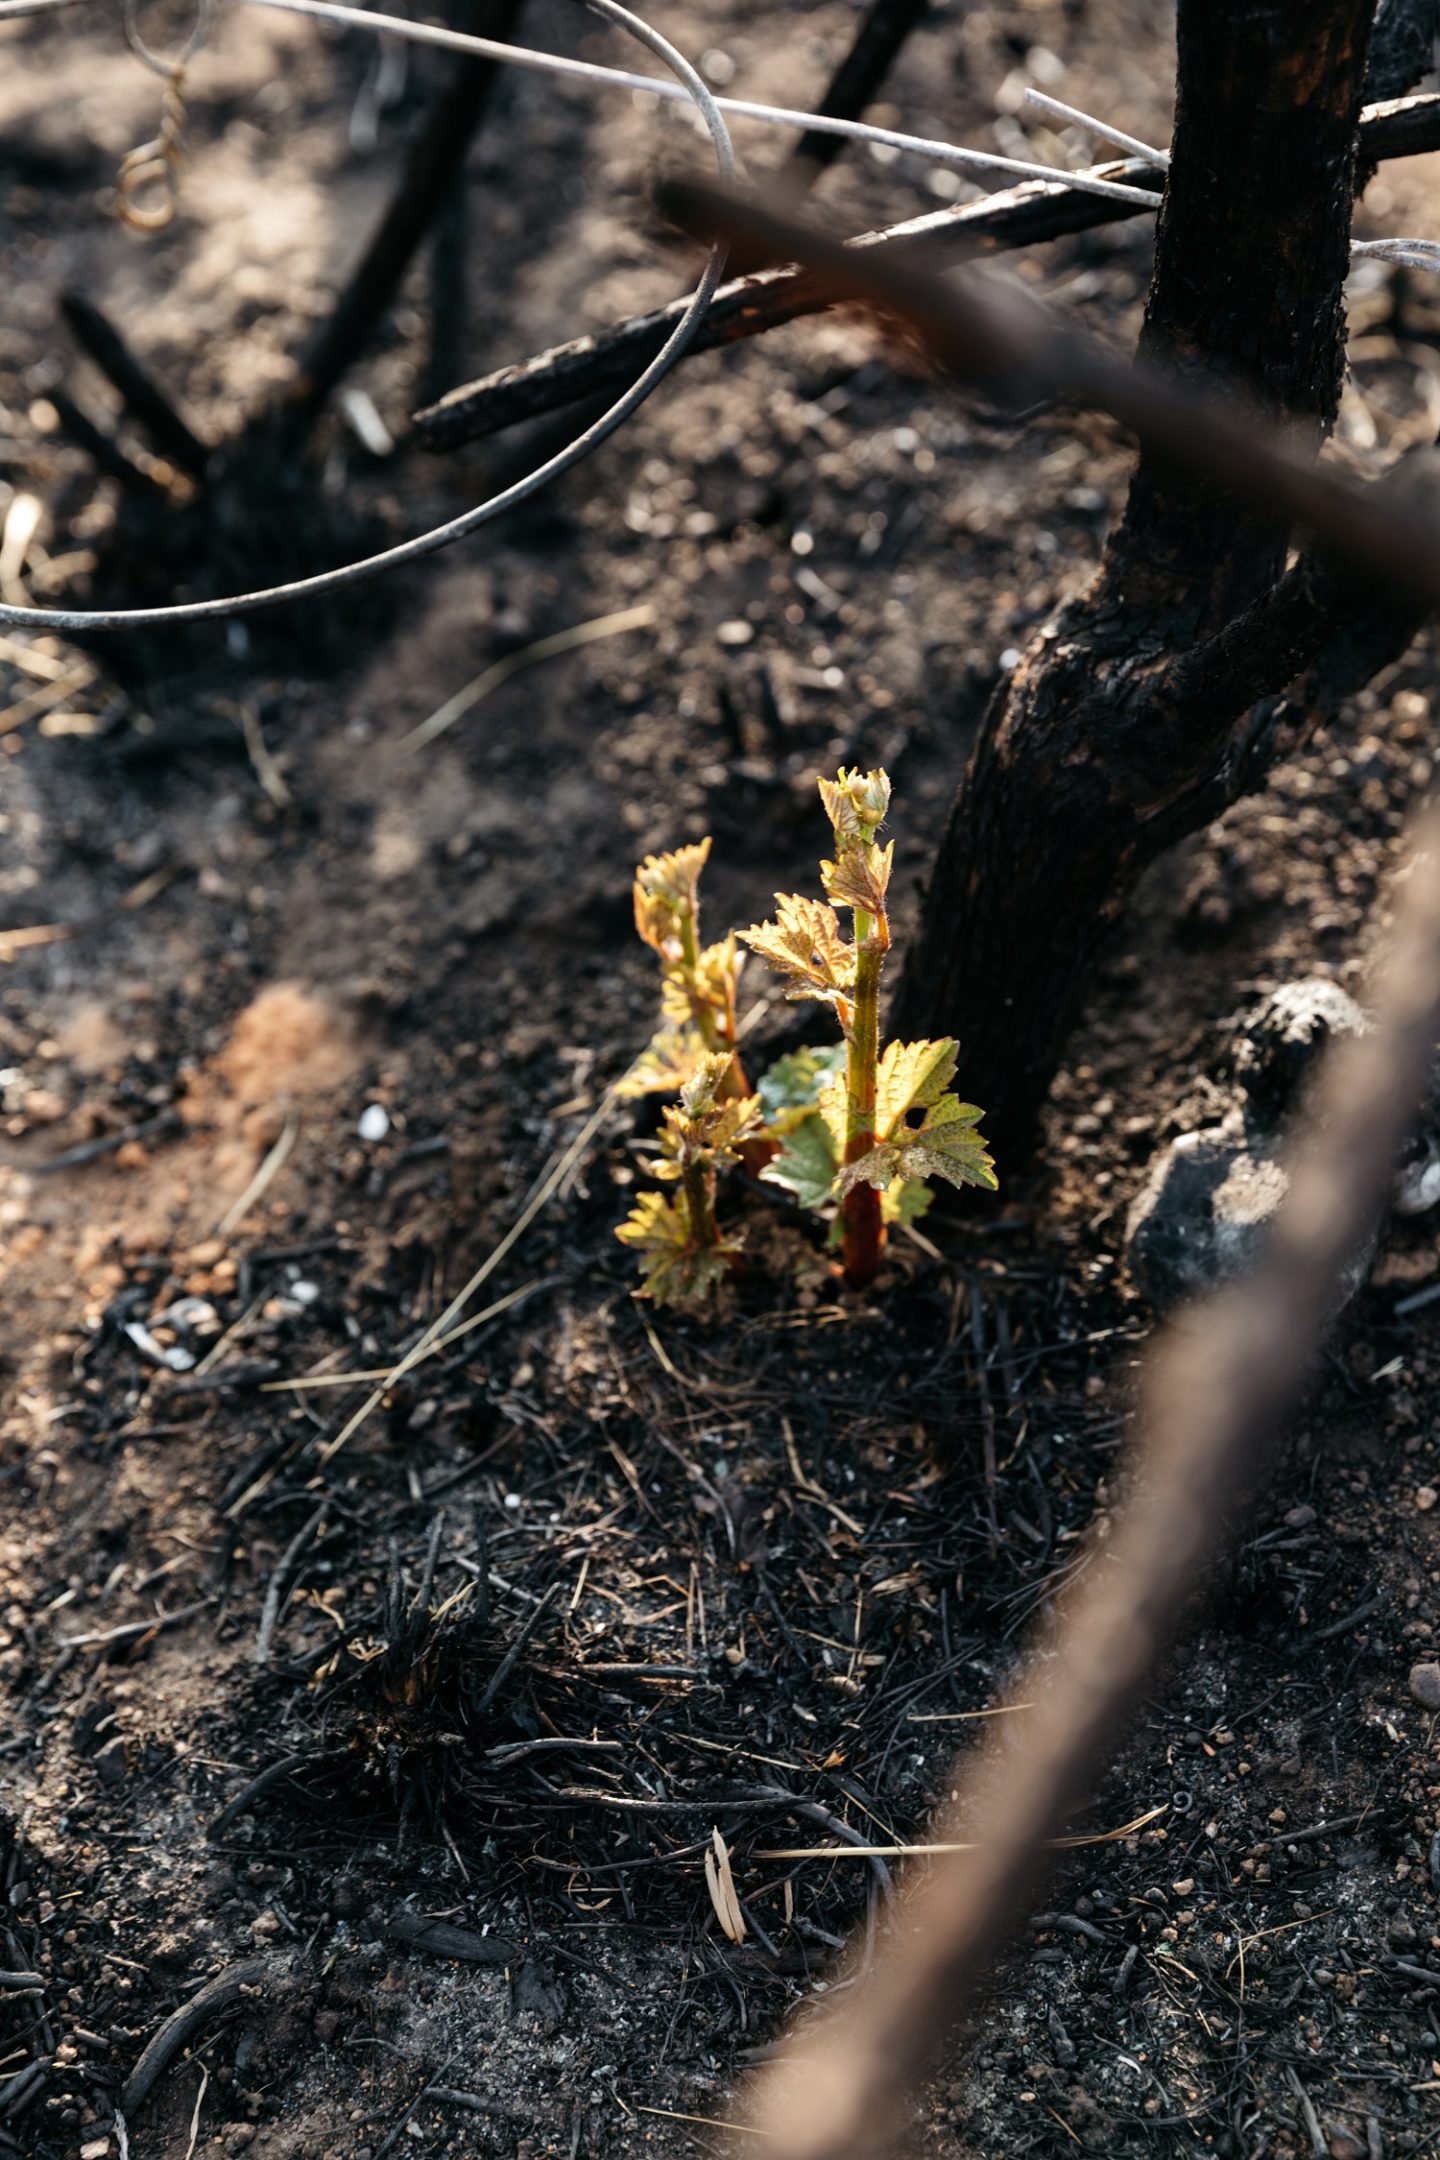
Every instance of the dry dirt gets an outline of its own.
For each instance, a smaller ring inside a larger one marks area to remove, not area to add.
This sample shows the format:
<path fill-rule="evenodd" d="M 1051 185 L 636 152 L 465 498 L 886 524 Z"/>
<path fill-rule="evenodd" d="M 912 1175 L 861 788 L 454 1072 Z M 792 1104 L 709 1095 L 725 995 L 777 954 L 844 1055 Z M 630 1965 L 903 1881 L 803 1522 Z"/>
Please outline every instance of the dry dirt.
<path fill-rule="evenodd" d="M 710 922 L 749 921 L 812 868 L 822 835 L 812 776 L 843 759 L 890 766 L 907 916 L 988 685 L 1096 554 L 1129 462 L 1107 426 L 1051 412 L 1008 426 L 932 383 L 861 323 L 825 319 L 686 365 L 622 436 L 526 513 L 411 575 L 233 635 L 0 651 L 0 2155 L 117 2155 L 116 2106 L 150 2039 L 212 1977 L 258 1959 L 128 2118 L 135 2160 L 246 2152 L 269 2160 L 712 2151 L 741 2079 L 864 1915 L 884 1925 L 884 1864 L 765 1853 L 917 1835 L 962 1741 L 1113 1499 L 1135 1363 L 1152 1322 L 1123 1275 L 1123 1216 L 1154 1146 L 1204 1108 L 1225 1020 L 1257 987 L 1316 970 L 1360 989 L 1404 817 L 1432 781 L 1430 639 L 1256 797 L 1153 874 L 1108 960 L 1056 1094 L 1043 1171 L 987 1219 L 931 1223 L 934 1251 L 901 1244 L 872 1296 L 841 1297 L 806 1227 L 744 1194 L 752 1269 L 712 1320 L 646 1316 L 612 1234 L 637 1176 L 636 1122 L 617 1113 L 481 1295 L 503 1309 L 398 1386 L 337 1453 L 358 1390 L 318 1382 L 393 1364 L 482 1262 L 646 1037 L 654 985 L 628 924 L 635 856 L 711 831 Z M 1338 1335 L 1286 1459 L 1149 1704 L 985 2012 L 916 2105 L 916 2149 L 937 2155 L 1421 2155 L 1440 2148 L 1440 1770 L 1408 1668 L 1436 1650 L 1438 1306 L 1399 1309 L 1440 1277 L 1433 1223 L 1396 1231 Z M 184 512 L 128 509 L 53 427 L 60 388 L 114 421 L 55 310 L 69 286 L 100 300 L 209 436 L 277 385 L 385 193 L 437 70 L 427 60 L 360 146 L 369 49 L 284 17 L 226 11 L 194 72 L 183 214 L 158 240 L 121 233 L 104 211 L 117 157 L 154 131 L 158 90 L 100 17 L 5 27 L 0 136 L 7 274 L 0 342 L 0 497 L 45 505 L 27 573 L 34 593 L 163 594 L 207 575 Z M 651 228 L 644 185 L 688 134 L 675 115 L 516 77 L 471 151 L 468 340 L 475 373 L 683 289 L 690 259 Z M 1163 10 L 1029 3 L 933 12 L 886 92 L 908 126 L 1015 149 L 1015 91 L 1031 80 L 1154 138 L 1169 124 Z M 472 502 L 536 444 L 373 461 L 338 424 L 235 542 L 257 580 L 298 551 L 328 561 Z M 1356 282 L 1343 451 L 1363 467 L 1434 424 L 1440 315 L 1387 274 Z M 729 59 L 739 95 L 811 100 L 843 45 L 848 8 L 672 11 L 669 34 Z M 1026 259 L 1020 273 L 1119 338 L 1133 333 L 1150 246 L 1143 220 Z M 498 655 L 640 601 L 655 623 L 517 677 L 421 754 L 401 738 Z M 430 294 L 423 265 L 357 378 L 398 436 L 424 382 Z M 913 161 L 846 158 L 819 199 L 858 229 L 943 201 Z M 1384 173 L 1365 208 L 1369 231 L 1429 231 L 1440 191 L 1430 160 Z M 700 1858 L 718 1824 L 751 1922 L 740 1949 L 717 1930 Z M 531 34 L 604 54 L 606 35 L 537 7 Z M 89 678 L 29 717 L 36 659 Z M 752 975 L 756 1047 L 793 1023 Z"/>

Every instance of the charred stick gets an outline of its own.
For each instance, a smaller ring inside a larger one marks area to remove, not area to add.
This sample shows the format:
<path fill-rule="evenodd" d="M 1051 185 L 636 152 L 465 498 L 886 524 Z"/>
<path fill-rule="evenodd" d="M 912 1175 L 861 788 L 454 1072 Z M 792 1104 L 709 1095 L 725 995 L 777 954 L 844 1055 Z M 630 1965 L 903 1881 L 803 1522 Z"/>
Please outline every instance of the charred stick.
<path fill-rule="evenodd" d="M 464 173 L 454 176 L 438 208 L 430 257 L 430 338 L 425 370 L 426 396 L 433 401 L 461 376 L 470 357 L 466 350 L 469 309 L 468 259 L 470 222 Z"/>
<path fill-rule="evenodd" d="M 72 291 L 61 295 L 60 309 L 80 347 L 119 392 L 124 406 L 162 454 L 195 478 L 203 477 L 211 450 L 191 429 L 160 385 L 133 353 L 120 332 L 99 307 L 82 294 Z"/>
<path fill-rule="evenodd" d="M 134 462 L 104 429 L 64 390 L 56 388 L 49 392 L 49 400 L 58 415 L 61 431 L 72 444 L 86 453 L 100 473 L 115 480 L 129 492 L 154 495 L 163 492 L 158 481 Z"/>
<path fill-rule="evenodd" d="M 1230 1520 L 1272 1453 L 1329 1330 L 1344 1269 L 1372 1232 L 1386 1201 L 1396 1156 L 1425 1092 L 1440 1021 L 1440 821 L 1433 814 L 1414 831 L 1414 859 L 1397 889 L 1394 949 L 1376 986 L 1377 1030 L 1328 1058 L 1267 1253 L 1246 1283 L 1216 1295 L 1164 1338 L 1150 1361 L 1131 1494 L 1058 1619 L 1053 1639 L 1029 1656 L 1014 1698 L 1033 1707 L 1003 1721 L 1001 1737 L 956 1772 L 957 1798 L 936 1831 L 972 1849 L 938 1858 L 902 1891 L 900 1919 L 872 1973 L 758 2081 L 750 2119 L 777 2160 L 873 2160 L 902 2122 L 905 2091 L 949 2022 L 966 2006 L 1025 1904 L 1046 1843 L 1097 1777 Z"/>
<path fill-rule="evenodd" d="M 248 1783 L 224 1808 L 207 1829 L 207 1838 L 213 1842 L 223 1836 L 244 1813 L 272 1786 L 306 1768 L 328 1765 L 342 1758 L 344 1750 L 311 1749 L 291 1754 L 272 1763 Z M 326 1646 L 328 1651 L 336 1648 L 333 1643 Z"/>
<path fill-rule="evenodd" d="M 870 0 L 852 43 L 815 110 L 823 117 L 858 119 L 877 94 L 909 36 L 929 12 L 930 0 Z M 837 158 L 846 138 L 810 129 L 800 136 L 782 167 L 783 174 L 806 188 Z"/>
<path fill-rule="evenodd" d="M 413 417 L 417 436 L 426 448 L 445 451 L 595 394 L 608 393 L 633 380 L 669 337 L 688 303 L 682 299 L 593 335 L 573 340 L 456 390 Z M 988 252 L 1051 239 L 1138 214 L 1127 205 L 1060 184 L 1028 182 L 970 205 L 935 212 L 860 236 L 850 243 L 857 250 L 880 249 L 888 259 L 939 268 Z M 784 267 L 732 279 L 720 288 L 690 350 L 710 350 L 749 338 L 834 304 L 806 272 Z M 1096 168 L 1104 177 L 1138 185 L 1160 185 L 1162 176 L 1144 163 L 1132 161 Z"/>
<path fill-rule="evenodd" d="M 417 437 L 427 449 L 447 451 L 595 394 L 612 392 L 634 378 L 661 346 L 684 310 L 684 300 L 615 325 L 608 331 L 574 340 L 462 386 L 413 416 Z M 1102 227 L 1140 214 L 1128 205 L 1057 182 L 1027 182 L 958 208 L 942 210 L 855 237 L 849 245 L 889 264 L 936 269 Z M 753 337 L 834 305 L 834 299 L 803 270 L 789 267 L 732 279 L 720 289 L 690 352 L 705 351 Z M 1361 118 L 1360 155 L 1376 160 L 1416 155 L 1440 148 L 1440 96 L 1418 96 L 1370 106 Z M 1094 167 L 1097 176 L 1139 186 L 1159 187 L 1164 177 L 1140 160 Z"/>
<path fill-rule="evenodd" d="M 302 1572 L 303 1557 L 312 1537 L 323 1520 L 329 1503 L 322 1499 L 292 1538 L 271 1578 L 263 1604 L 254 1657 L 257 1664 L 266 1664 L 270 1658 L 274 1634 Z"/>
<path fill-rule="evenodd" d="M 492 59 L 467 56 L 460 60 L 413 140 L 399 185 L 331 313 L 302 352 L 286 404 L 287 416 L 305 430 L 366 346 L 392 302 L 413 257 L 460 170 L 471 139 L 483 116 L 501 69 Z M 509 39 L 518 20 L 523 0 L 482 0 L 471 28 L 497 40 Z"/>
<path fill-rule="evenodd" d="M 141 2106 L 169 2064 L 201 2027 L 237 2002 L 245 1989 L 262 1983 L 276 1968 L 274 1959 L 257 1956 L 229 1966 L 207 1983 L 188 2001 L 167 2018 L 144 2049 L 121 2095 L 121 2111 L 128 2118 Z"/>

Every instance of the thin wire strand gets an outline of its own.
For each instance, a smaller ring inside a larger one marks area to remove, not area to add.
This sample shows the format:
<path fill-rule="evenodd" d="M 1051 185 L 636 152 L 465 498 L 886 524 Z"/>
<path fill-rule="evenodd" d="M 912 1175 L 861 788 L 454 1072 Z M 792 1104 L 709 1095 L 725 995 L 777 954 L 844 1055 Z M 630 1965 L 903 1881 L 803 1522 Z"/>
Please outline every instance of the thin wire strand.
<path fill-rule="evenodd" d="M 1153 192 L 1085 175 L 1072 175 L 1060 169 L 852 120 L 719 96 L 715 105 L 730 118 L 744 118 L 803 131 L 822 132 L 861 142 L 914 152 L 932 162 L 992 170 L 1017 178 L 1061 181 L 1110 198 L 1158 208 L 1160 197 Z M 679 84 L 586 61 L 511 45 L 386 14 L 352 8 L 338 0 L 241 0 L 241 4 L 255 5 L 327 21 L 362 24 L 454 50 L 480 54 L 523 69 L 653 94 L 665 100 L 684 99 Z"/>
<path fill-rule="evenodd" d="M 136 609 L 98 610 L 48 609 L 0 603 L 0 622 L 17 627 L 55 631 L 121 630 L 227 618 L 296 600 L 316 598 L 392 568 L 422 559 L 473 533 L 577 465 L 634 414 L 689 345 L 701 325 L 723 273 L 726 249 L 717 244 L 675 330 L 628 390 L 563 449 L 519 481 L 454 519 L 359 561 L 286 583 L 223 598 Z M 578 5 L 631 34 L 676 74 L 706 123 L 719 171 L 727 181 L 735 177 L 735 157 L 728 129 L 709 89 L 693 66 L 663 35 L 616 0 L 577 0 Z M 392 29 L 409 36 L 418 26 L 346 9 L 345 19 L 372 30 Z"/>
<path fill-rule="evenodd" d="M 1107 198 L 1156 209 L 1161 199 L 1155 192 L 1085 174 L 849 119 L 721 96 L 714 99 L 715 108 L 728 116 L 912 152 L 931 162 L 997 172 L 1015 178 L 1058 182 Z M 486 38 L 377 11 L 351 7 L 338 0 L 238 0 L 246 4 L 406 38 L 410 41 L 483 57 L 526 70 L 651 94 L 666 101 L 687 102 L 688 92 L 680 83 Z M 1067 107 L 1055 108 L 1161 166 L 1168 162 L 1166 156 Z M 0 18 L 79 4 L 77 0 L 0 0 Z"/>
<path fill-rule="evenodd" d="M 1033 88 L 1026 88 L 1025 101 L 1047 112 L 1076 124 L 1103 141 L 1109 142 L 1151 162 L 1162 170 L 1167 170 L 1170 163 L 1169 154 L 1081 110 Z"/>
<path fill-rule="evenodd" d="M 1351 243 L 1351 257 L 1376 259 L 1431 272 L 1440 272 L 1440 242 L 1406 235 Z"/>
<path fill-rule="evenodd" d="M 57 12 L 78 4 L 78 0 L 0 0 L 0 21 L 11 20 L 42 14 Z"/>

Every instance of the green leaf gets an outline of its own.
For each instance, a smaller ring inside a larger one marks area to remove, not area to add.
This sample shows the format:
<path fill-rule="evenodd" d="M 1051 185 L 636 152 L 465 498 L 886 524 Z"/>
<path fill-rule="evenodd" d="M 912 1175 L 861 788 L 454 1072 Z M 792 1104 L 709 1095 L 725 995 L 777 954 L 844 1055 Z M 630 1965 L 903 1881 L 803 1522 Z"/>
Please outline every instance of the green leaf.
<path fill-rule="evenodd" d="M 881 1204 L 882 1220 L 889 1226 L 903 1226 L 916 1222 L 924 1216 L 933 1204 L 933 1195 L 924 1184 L 910 1179 L 897 1179 L 883 1192 Z"/>
<path fill-rule="evenodd" d="M 802 1206 L 815 1210 L 823 1208 L 832 1197 L 839 1157 L 825 1119 L 814 1111 L 782 1136 L 777 1154 L 761 1173 L 761 1179 L 791 1191 Z"/>
<path fill-rule="evenodd" d="M 822 1089 L 844 1071 L 846 1052 L 843 1042 L 822 1046 L 808 1046 L 779 1058 L 759 1080 L 757 1090 L 769 1136 L 780 1138 L 814 1113 Z"/>
<path fill-rule="evenodd" d="M 943 1094 L 955 1072 L 959 1047 L 951 1037 L 938 1040 L 888 1044 L 879 1063 L 877 1078 L 876 1132 L 883 1141 L 895 1138 L 910 1110 L 934 1105 Z"/>
<path fill-rule="evenodd" d="M 884 913 L 893 860 L 894 841 L 882 849 L 869 842 L 857 843 L 834 862 L 826 860 L 821 863 L 822 880 L 827 896 L 832 902 L 878 916 Z"/>
<path fill-rule="evenodd" d="M 841 1169 L 835 1187 L 840 1197 L 864 1181 L 884 1192 L 896 1177 L 922 1181 L 937 1175 L 954 1185 L 998 1189 L 993 1162 L 976 1127 L 984 1112 L 946 1093 L 930 1106 L 920 1127 L 912 1132 L 900 1124 L 860 1160 Z"/>
<path fill-rule="evenodd" d="M 616 1228 L 616 1239 L 638 1252 L 643 1278 L 639 1294 L 659 1304 L 700 1304 L 726 1278 L 739 1241 L 731 1239 L 697 1249 L 691 1244 L 689 1226 L 682 1200 L 671 1201 L 659 1193 L 641 1194 L 626 1222 Z"/>
<path fill-rule="evenodd" d="M 829 1000 L 853 991 L 856 965 L 854 948 L 841 936 L 838 917 L 832 907 L 797 894 L 776 894 L 776 918 L 738 933 L 741 940 L 792 982 L 788 997 Z"/>

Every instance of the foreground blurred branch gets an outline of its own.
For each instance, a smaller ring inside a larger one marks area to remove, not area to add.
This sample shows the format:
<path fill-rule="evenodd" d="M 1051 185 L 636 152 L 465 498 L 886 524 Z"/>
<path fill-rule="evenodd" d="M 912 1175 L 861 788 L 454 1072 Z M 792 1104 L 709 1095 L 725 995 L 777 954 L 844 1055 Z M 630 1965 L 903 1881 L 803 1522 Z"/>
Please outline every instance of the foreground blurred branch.
<path fill-rule="evenodd" d="M 1144 449 L 1218 490 L 1224 488 L 1259 510 L 1310 531 L 1333 558 L 1378 591 L 1390 587 L 1430 609 L 1440 609 L 1440 526 L 1381 484 L 1366 488 L 1294 455 L 1252 418 L 1177 384 L 1152 365 L 1125 361 L 1013 287 L 988 279 L 940 280 L 874 251 L 862 252 L 810 223 L 770 211 L 753 199 L 706 183 L 674 180 L 658 189 L 659 206 L 683 227 L 706 236 L 719 233 L 753 257 L 802 262 L 833 304 L 847 299 L 877 306 L 917 331 L 933 357 L 970 382 L 1019 402 L 1058 399 L 1106 413 L 1137 435 Z"/>
<path fill-rule="evenodd" d="M 678 302 L 567 343 L 459 388 L 414 416 L 417 437 L 426 448 L 448 450 L 628 382 L 659 349 L 684 307 Z M 856 237 L 846 244 L 888 265 L 934 270 L 1099 227 L 1141 214 L 1125 203 L 1085 192 L 1058 177 L 1056 183 L 1029 182 L 956 209 L 942 210 Z M 717 294 L 692 353 L 732 344 L 832 306 L 835 299 L 802 268 L 786 267 L 730 280 Z M 1440 96 L 1416 96 L 1370 106 L 1360 120 L 1361 155 L 1372 162 L 1440 149 Z M 1141 160 L 1093 167 L 1094 176 L 1147 188 L 1160 185 L 1162 176 Z"/>
<path fill-rule="evenodd" d="M 1374 985 L 1375 1034 L 1343 1043 L 1326 1062 L 1313 1112 L 1293 1156 L 1290 1185 L 1264 1262 L 1243 1286 L 1222 1294 L 1169 1333 L 1149 1359 L 1131 1495 L 1107 1537 L 1092 1538 L 1089 1565 L 1047 1640 L 1032 1650 L 1010 1696 L 1015 1714 L 993 1721 L 1003 1737 L 952 1774 L 959 1797 L 934 1827 L 934 1838 L 972 1846 L 911 1874 L 880 1962 L 836 2010 L 816 2021 L 756 2084 L 749 2119 L 777 2160 L 871 2160 L 902 2125 L 906 2093 L 948 2025 L 965 2007 L 1025 1905 L 1047 1842 L 1103 1773 L 1124 1720 L 1177 1627 L 1233 1511 L 1265 1467 L 1325 1337 L 1344 1269 L 1374 1230 L 1390 1187 L 1396 1156 L 1424 1094 L 1440 1021 L 1440 818 L 1432 812 L 1414 832 L 1415 857 L 1398 883 L 1394 946 Z"/>

